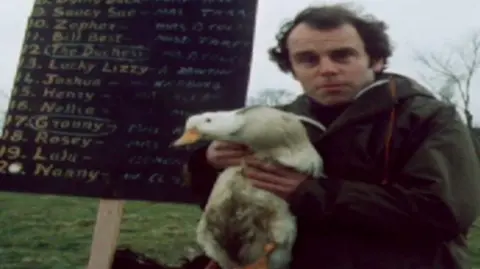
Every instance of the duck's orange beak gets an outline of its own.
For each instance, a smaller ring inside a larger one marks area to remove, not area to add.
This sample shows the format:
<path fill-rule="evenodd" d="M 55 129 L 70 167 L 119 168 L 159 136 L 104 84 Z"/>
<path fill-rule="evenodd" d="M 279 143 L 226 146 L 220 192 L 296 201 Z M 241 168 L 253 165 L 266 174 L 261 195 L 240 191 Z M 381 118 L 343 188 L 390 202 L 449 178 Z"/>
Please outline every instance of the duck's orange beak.
<path fill-rule="evenodd" d="M 181 146 L 192 144 L 197 142 L 201 139 L 201 135 L 199 131 L 197 129 L 193 128 L 185 131 L 182 135 L 182 136 L 172 143 L 172 145 L 176 147 Z"/>

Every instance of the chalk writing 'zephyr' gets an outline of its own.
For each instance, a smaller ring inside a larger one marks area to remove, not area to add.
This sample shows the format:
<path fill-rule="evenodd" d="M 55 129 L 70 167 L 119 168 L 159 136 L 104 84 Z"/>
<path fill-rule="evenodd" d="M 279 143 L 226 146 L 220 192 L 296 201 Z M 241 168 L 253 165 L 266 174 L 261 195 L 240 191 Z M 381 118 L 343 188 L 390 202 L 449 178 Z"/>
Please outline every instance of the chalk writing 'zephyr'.
<path fill-rule="evenodd" d="M 143 46 L 133 46 L 115 45 L 93 44 L 62 43 L 61 43 L 58 43 L 47 46 L 45 54 L 54 58 L 64 58 L 73 59 L 77 58 L 90 59 L 97 59 L 121 61 L 144 61 L 149 59 L 149 50 Z"/>

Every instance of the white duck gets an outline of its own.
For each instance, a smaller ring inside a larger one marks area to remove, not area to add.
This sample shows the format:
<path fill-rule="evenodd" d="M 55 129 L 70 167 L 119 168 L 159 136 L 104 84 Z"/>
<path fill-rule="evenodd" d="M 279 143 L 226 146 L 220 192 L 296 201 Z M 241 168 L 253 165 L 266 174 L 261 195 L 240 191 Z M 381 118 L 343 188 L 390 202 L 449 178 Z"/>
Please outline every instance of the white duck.
<path fill-rule="evenodd" d="M 223 269 L 243 268 L 288 269 L 291 261 L 291 251 L 296 238 L 296 219 L 290 212 L 288 202 L 269 192 L 253 187 L 247 178 L 243 176 L 241 165 L 225 169 L 219 176 L 213 188 L 203 214 L 197 226 L 197 240 L 207 255 Z M 172 144 L 176 146 L 191 144 L 201 140 L 222 140 L 242 143 L 248 145 L 259 159 L 276 162 L 316 177 L 323 176 L 323 161 L 311 143 L 302 122 L 307 122 L 323 129 L 322 125 L 307 118 L 266 106 L 253 106 L 241 109 L 229 111 L 207 112 L 189 117 L 186 122 L 184 134 Z"/>

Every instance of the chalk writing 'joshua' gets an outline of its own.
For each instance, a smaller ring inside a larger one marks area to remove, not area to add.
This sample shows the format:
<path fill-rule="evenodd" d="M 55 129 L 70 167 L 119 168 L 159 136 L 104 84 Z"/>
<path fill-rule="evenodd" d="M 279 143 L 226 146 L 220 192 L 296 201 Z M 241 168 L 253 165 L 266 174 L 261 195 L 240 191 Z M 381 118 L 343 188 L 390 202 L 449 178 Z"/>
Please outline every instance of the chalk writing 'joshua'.
<path fill-rule="evenodd" d="M 46 79 L 41 82 L 45 85 L 63 85 L 72 86 L 87 87 L 92 86 L 97 87 L 101 86 L 101 79 L 83 79 L 77 76 L 69 77 L 62 77 L 58 74 L 46 73 Z"/>

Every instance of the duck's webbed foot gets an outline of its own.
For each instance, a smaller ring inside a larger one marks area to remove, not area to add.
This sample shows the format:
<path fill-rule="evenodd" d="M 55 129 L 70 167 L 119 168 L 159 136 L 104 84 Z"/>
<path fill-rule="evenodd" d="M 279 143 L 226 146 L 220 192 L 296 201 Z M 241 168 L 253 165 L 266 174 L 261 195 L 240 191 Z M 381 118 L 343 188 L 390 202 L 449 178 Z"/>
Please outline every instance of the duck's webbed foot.
<path fill-rule="evenodd" d="M 253 263 L 238 269 L 267 269 L 269 268 L 268 263 L 268 259 L 270 254 L 275 250 L 276 246 L 274 243 L 269 243 L 264 246 L 264 253 L 258 260 Z"/>

